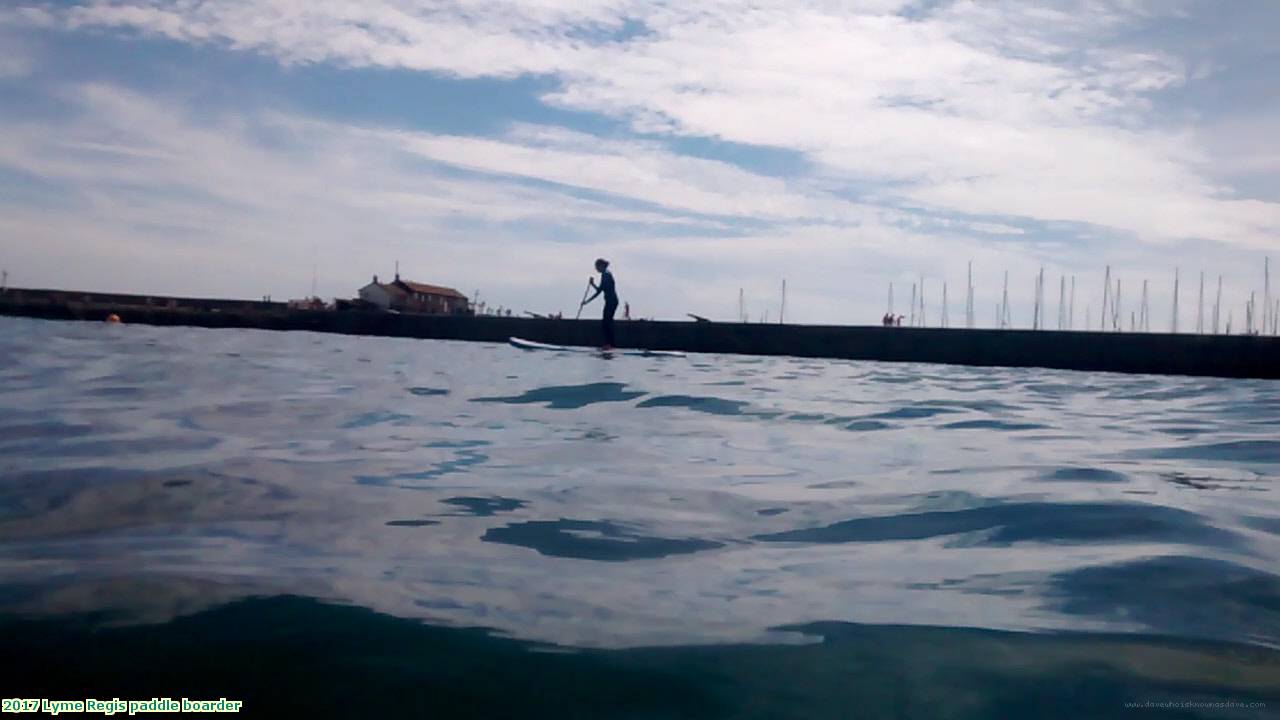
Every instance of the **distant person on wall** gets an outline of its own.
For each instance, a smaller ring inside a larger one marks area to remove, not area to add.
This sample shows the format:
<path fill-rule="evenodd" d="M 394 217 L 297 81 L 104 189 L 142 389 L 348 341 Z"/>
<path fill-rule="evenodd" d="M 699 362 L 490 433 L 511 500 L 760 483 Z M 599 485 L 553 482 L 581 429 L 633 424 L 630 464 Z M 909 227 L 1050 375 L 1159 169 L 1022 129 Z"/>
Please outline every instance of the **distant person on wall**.
<path fill-rule="evenodd" d="M 631 318 L 630 312 L 629 301 L 628 303 L 624 303 L 623 307 L 624 311 L 624 320 L 630 320 Z"/>
<path fill-rule="evenodd" d="M 599 286 L 592 278 L 589 285 L 596 292 L 581 303 L 584 307 L 600 295 L 604 294 L 604 309 L 602 319 L 602 330 L 604 342 L 603 349 L 607 351 L 612 350 L 615 344 L 613 321 L 618 305 L 618 299 L 614 279 L 608 268 L 610 263 L 603 258 L 595 260 L 595 270 L 601 274 Z"/>

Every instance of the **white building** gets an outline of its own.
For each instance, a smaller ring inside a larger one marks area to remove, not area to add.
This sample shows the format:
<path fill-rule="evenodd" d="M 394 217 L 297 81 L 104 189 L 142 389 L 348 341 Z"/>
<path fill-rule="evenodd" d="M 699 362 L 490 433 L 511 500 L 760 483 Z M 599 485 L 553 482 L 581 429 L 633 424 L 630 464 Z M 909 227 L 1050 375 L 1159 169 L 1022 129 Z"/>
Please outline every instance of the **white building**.
<path fill-rule="evenodd" d="M 360 300 L 378 307 L 384 310 L 390 310 L 396 298 L 393 296 L 399 294 L 399 289 L 392 285 L 380 284 L 376 275 L 371 283 L 359 289 L 358 294 Z"/>

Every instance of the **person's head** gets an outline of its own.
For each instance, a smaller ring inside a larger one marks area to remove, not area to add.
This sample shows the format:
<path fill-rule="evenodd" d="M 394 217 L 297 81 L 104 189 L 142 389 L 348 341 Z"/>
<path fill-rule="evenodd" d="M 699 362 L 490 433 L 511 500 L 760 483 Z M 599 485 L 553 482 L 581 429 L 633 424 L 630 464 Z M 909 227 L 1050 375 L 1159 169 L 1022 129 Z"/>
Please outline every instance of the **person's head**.
<path fill-rule="evenodd" d="M 602 273 L 608 269 L 609 263 L 608 261 L 602 258 L 596 259 L 594 264 L 596 271 Z"/>

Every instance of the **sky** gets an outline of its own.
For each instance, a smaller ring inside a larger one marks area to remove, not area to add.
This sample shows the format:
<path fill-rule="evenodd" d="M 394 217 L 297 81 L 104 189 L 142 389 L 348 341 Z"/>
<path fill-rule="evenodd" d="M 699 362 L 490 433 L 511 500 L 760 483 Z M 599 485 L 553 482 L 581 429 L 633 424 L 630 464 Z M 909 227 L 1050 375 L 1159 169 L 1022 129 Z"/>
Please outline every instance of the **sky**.
<path fill-rule="evenodd" d="M 672 2 L 620 0 L 119 0 L 75 3 L 10 0 L 0 5 L 0 264 L 12 286 L 251 298 L 350 297 L 376 274 L 448 286 L 516 311 L 574 313 L 596 256 L 610 259 L 621 297 L 637 317 L 737 319 L 741 295 L 749 319 L 777 321 L 785 278 L 787 323 L 875 324 L 886 311 L 891 282 L 896 313 L 909 315 L 913 284 L 923 286 L 926 323 L 964 325 L 968 267 L 972 263 L 976 324 L 994 325 L 1007 271 L 1011 321 L 1031 326 L 1037 272 L 1045 270 L 1046 325 L 1057 327 L 1060 292 L 1075 277 L 1074 327 L 1099 325 L 1106 268 L 1121 281 L 1121 314 L 1127 327 L 1147 280 L 1152 330 L 1171 326 L 1175 272 L 1179 274 L 1179 329 L 1195 329 L 1202 272 L 1208 325 L 1222 276 L 1221 323 L 1241 327 L 1250 291 L 1262 298 L 1264 258 L 1280 258 L 1280 4 L 1269 0 L 1191 1 L 704 0 Z"/>

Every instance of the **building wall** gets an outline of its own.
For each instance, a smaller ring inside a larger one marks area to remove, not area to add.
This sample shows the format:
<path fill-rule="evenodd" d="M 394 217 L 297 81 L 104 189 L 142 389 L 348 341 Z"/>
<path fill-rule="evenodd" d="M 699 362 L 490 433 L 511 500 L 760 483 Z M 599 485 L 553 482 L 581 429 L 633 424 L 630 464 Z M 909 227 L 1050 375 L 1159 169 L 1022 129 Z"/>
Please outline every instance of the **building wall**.
<path fill-rule="evenodd" d="M 468 303 L 465 299 L 448 296 L 418 293 L 413 293 L 396 302 L 392 301 L 392 308 L 406 312 L 424 314 L 455 314 L 464 312 Z"/>
<path fill-rule="evenodd" d="M 360 299 L 385 310 L 392 309 L 393 301 L 391 294 L 387 292 L 385 288 L 379 284 L 373 283 L 361 288 L 358 292 Z"/>

